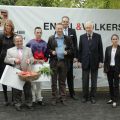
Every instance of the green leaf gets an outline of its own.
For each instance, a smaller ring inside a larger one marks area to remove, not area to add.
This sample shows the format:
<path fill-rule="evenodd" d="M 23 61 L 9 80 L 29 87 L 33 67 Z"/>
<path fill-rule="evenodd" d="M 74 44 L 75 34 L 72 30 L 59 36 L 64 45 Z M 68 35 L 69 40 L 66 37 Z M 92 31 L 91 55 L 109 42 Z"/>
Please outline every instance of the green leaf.
<path fill-rule="evenodd" d="M 41 68 L 40 69 L 38 72 L 42 73 L 40 74 L 44 74 L 48 76 L 49 76 L 53 74 L 53 71 L 48 67 L 45 67 Z"/>

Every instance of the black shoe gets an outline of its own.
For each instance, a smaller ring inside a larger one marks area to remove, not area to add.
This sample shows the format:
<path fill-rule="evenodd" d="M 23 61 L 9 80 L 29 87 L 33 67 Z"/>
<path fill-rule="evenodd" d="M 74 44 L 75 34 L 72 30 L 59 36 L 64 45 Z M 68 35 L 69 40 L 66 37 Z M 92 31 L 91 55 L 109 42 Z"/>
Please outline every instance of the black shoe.
<path fill-rule="evenodd" d="M 16 111 L 21 111 L 22 110 L 20 106 L 15 106 Z"/>
<path fill-rule="evenodd" d="M 114 101 L 110 99 L 107 103 L 108 104 L 112 104 L 113 102 Z"/>
<path fill-rule="evenodd" d="M 82 98 L 82 103 L 85 103 L 89 100 L 87 98 Z"/>
<path fill-rule="evenodd" d="M 78 98 L 74 95 L 70 97 L 74 100 L 78 100 Z"/>
<path fill-rule="evenodd" d="M 32 102 L 32 106 L 36 106 L 37 103 L 36 102 Z"/>
<path fill-rule="evenodd" d="M 38 101 L 37 103 L 42 106 L 45 106 L 45 103 L 42 101 Z"/>
<path fill-rule="evenodd" d="M 92 100 L 90 100 L 92 104 L 95 104 L 96 102 L 96 100 L 92 98 L 90 99 Z"/>

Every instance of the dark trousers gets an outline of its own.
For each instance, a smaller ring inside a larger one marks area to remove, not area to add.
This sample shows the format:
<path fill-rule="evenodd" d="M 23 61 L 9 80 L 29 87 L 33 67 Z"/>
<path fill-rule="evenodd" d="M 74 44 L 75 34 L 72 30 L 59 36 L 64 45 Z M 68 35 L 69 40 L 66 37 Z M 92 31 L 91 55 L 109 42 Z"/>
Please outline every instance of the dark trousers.
<path fill-rule="evenodd" d="M 108 81 L 109 85 L 110 96 L 113 101 L 116 102 L 118 101 L 119 95 L 119 74 L 115 71 L 115 67 L 110 67 L 110 70 L 107 74 Z"/>
<path fill-rule="evenodd" d="M 26 82 L 23 88 L 24 89 L 25 103 L 26 105 L 31 106 L 32 104 L 32 95 L 31 86 L 31 82 L 27 81 L 29 82 Z"/>
<path fill-rule="evenodd" d="M 31 86 L 31 82 L 25 82 L 25 84 L 23 88 L 24 89 L 25 103 L 26 105 L 31 106 L 32 104 L 32 97 Z M 14 89 L 13 87 L 13 99 L 16 106 L 21 106 L 22 102 L 22 90 Z"/>
<path fill-rule="evenodd" d="M 69 92 L 69 93 L 71 97 L 75 95 L 74 88 L 73 74 L 73 60 L 71 60 L 67 70 L 67 81 Z"/>
<path fill-rule="evenodd" d="M 87 99 L 90 97 L 91 98 L 95 97 L 97 88 L 97 82 L 98 70 L 95 70 L 93 71 L 89 69 L 87 70 L 82 70 L 82 83 L 83 97 Z M 89 94 L 89 76 L 91 73 L 91 90 Z"/>
<path fill-rule="evenodd" d="M 8 102 L 8 97 L 7 90 L 7 86 L 6 85 L 2 85 L 4 96 L 5 102 Z M 11 97 L 12 100 L 11 101 L 13 102 L 13 87 L 12 90 L 12 99 Z"/>
<path fill-rule="evenodd" d="M 3 91 L 5 102 L 8 102 L 8 98 L 7 87 L 6 85 L 2 85 Z M 0 78 L 1 78 L 6 65 L 5 64 L 1 62 L 0 71 Z M 13 94 L 12 95 L 12 102 L 13 100 Z M 12 92 L 13 93 L 13 89 Z"/>
<path fill-rule="evenodd" d="M 57 99 L 58 95 L 57 90 L 57 82 L 58 80 L 59 91 L 59 95 L 61 99 L 65 99 L 66 95 L 66 86 L 65 81 L 66 83 L 67 70 L 66 65 L 64 60 L 60 60 L 62 61 L 52 61 L 50 64 L 52 71 L 53 69 L 52 80 L 52 87 L 51 85 L 52 89 L 52 95 L 54 99 Z"/>

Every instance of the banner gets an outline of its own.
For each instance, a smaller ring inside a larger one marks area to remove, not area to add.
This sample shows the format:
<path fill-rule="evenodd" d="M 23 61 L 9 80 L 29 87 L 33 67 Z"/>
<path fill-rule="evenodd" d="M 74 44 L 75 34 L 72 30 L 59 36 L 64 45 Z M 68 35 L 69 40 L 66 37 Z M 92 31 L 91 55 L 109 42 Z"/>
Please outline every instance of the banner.
<path fill-rule="evenodd" d="M 103 43 L 104 51 L 106 47 L 111 44 L 111 37 L 113 33 L 120 35 L 120 10 L 104 9 L 93 9 L 73 8 L 64 8 L 44 7 L 38 7 L 18 6 L 2 6 L 1 4 L 0 9 L 0 30 L 2 31 L 5 18 L 6 19 L 11 19 L 13 22 L 15 26 L 15 32 L 24 36 L 24 44 L 26 44 L 30 39 L 34 38 L 34 29 L 36 26 L 40 26 L 42 28 L 43 32 L 42 38 L 46 41 L 48 41 L 49 36 L 53 35 L 54 33 L 55 24 L 62 21 L 61 20 L 62 16 L 68 16 L 70 19 L 70 23 L 69 27 L 76 29 L 78 43 L 79 45 L 79 38 L 81 34 L 85 33 L 84 26 L 85 22 L 90 21 L 92 21 L 94 24 L 94 32 L 101 34 Z M 75 88 L 80 88 L 81 86 L 81 69 L 75 69 L 74 72 Z M 98 79 L 98 86 L 106 86 L 108 85 L 106 77 L 107 76 L 103 74 L 103 69 L 101 69 L 99 70 Z M 46 83 L 44 88 L 51 88 L 50 85 Z"/>

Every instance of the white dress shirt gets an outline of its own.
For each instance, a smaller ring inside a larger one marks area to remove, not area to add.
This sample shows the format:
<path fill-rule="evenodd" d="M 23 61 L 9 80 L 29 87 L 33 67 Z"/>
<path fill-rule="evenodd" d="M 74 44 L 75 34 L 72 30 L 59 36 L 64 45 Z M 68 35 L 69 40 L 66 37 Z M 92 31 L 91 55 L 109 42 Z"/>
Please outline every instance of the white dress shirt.
<path fill-rule="evenodd" d="M 67 28 L 63 30 L 64 35 L 68 36 L 68 28 Z"/>
<path fill-rule="evenodd" d="M 117 48 L 112 48 L 111 53 L 111 59 L 110 66 L 115 66 L 115 56 Z"/>

